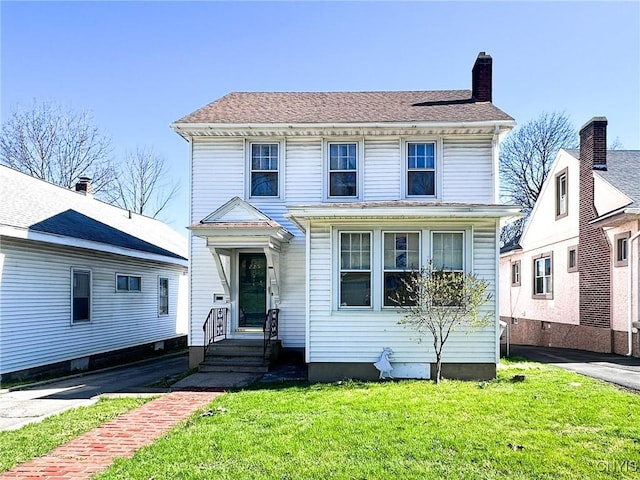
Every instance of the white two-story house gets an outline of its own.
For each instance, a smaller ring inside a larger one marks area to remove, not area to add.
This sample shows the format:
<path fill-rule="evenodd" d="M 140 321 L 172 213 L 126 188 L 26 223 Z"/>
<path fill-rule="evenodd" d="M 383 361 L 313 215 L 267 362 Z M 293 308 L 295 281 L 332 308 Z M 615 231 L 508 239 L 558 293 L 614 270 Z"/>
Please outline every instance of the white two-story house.
<path fill-rule="evenodd" d="M 408 271 L 430 263 L 445 270 L 473 272 L 488 280 L 494 298 L 484 306 L 496 318 L 493 326 L 468 333 L 460 330 L 448 342 L 443 353 L 443 376 L 466 378 L 493 378 L 499 358 L 498 294 L 499 220 L 517 213 L 519 208 L 498 204 L 498 148 L 500 140 L 516 124 L 512 118 L 492 104 L 492 58 L 481 51 L 472 70 L 472 90 L 272 93 L 231 93 L 173 123 L 172 128 L 189 142 L 191 195 L 190 294 L 189 346 L 194 367 L 203 359 L 203 325 L 216 301 L 228 306 L 228 321 L 224 326 L 226 338 L 261 338 L 266 309 L 279 308 L 279 337 L 284 348 L 303 349 L 311 382 L 346 378 L 378 378 L 373 364 L 384 347 L 393 348 L 394 377 L 430 378 L 434 356 L 429 338 L 417 343 L 415 333 L 397 324 L 403 316 L 391 299 Z"/>

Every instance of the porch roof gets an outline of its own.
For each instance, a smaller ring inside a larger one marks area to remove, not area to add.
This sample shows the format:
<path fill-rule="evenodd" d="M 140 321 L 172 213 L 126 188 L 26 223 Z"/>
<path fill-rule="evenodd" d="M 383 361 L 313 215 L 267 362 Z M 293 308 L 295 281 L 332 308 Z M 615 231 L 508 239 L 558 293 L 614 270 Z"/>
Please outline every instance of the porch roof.
<path fill-rule="evenodd" d="M 454 203 L 419 201 L 400 200 L 396 201 L 338 203 L 315 205 L 305 205 L 288 207 L 289 213 L 284 216 L 290 219 L 304 231 L 304 220 L 321 219 L 386 219 L 453 218 L 505 218 L 521 216 L 521 207 L 514 205 L 491 204 Z"/>

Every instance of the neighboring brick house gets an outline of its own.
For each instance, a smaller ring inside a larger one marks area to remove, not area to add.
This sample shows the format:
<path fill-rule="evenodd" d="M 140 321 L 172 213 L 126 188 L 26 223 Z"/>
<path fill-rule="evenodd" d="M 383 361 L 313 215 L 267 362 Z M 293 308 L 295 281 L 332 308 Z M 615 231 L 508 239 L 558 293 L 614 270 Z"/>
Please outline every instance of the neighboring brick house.
<path fill-rule="evenodd" d="M 556 158 L 520 241 L 503 247 L 500 260 L 501 278 L 500 316 L 508 323 L 511 343 L 582 349 L 591 351 L 638 355 L 638 233 L 640 229 L 640 151 L 606 150 L 607 118 L 595 117 L 580 130 L 580 150 L 561 150 Z"/>
<path fill-rule="evenodd" d="M 260 341 L 266 309 L 279 308 L 279 336 L 284 348 L 304 350 L 310 380 L 323 381 L 344 378 L 379 378 L 374 364 L 385 346 L 394 349 L 394 377 L 429 377 L 435 358 L 428 342 L 416 343 L 414 333 L 397 324 L 403 316 L 390 299 L 408 270 L 428 264 L 430 259 L 448 271 L 473 272 L 488 280 L 493 299 L 483 307 L 496 320 L 487 328 L 453 334 L 444 352 L 443 375 L 467 378 L 494 378 L 499 360 L 497 286 L 500 218 L 519 214 L 519 207 L 498 204 L 498 143 L 516 122 L 492 104 L 492 58 L 481 52 L 472 70 L 472 89 L 454 91 L 231 93 L 174 123 L 172 128 L 190 143 L 191 238 L 189 342 L 192 366 L 198 365 L 214 346 L 203 328 L 206 319 L 229 319 L 216 333 L 238 342 Z"/>

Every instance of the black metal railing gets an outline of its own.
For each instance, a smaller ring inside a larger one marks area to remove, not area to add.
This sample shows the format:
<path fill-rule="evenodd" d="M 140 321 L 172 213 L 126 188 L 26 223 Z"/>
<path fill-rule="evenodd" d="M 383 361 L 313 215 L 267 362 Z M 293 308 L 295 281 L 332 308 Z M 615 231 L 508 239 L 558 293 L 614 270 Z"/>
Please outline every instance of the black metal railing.
<path fill-rule="evenodd" d="M 213 307 L 210 311 L 203 325 L 204 339 L 204 350 L 205 356 L 207 348 L 210 344 L 226 338 L 227 332 L 228 308 L 224 307 Z"/>
<path fill-rule="evenodd" d="M 264 335 L 264 343 L 263 356 L 266 360 L 266 355 L 267 349 L 272 339 L 277 339 L 278 335 L 278 325 L 279 309 L 269 309 L 267 312 L 263 329 Z"/>

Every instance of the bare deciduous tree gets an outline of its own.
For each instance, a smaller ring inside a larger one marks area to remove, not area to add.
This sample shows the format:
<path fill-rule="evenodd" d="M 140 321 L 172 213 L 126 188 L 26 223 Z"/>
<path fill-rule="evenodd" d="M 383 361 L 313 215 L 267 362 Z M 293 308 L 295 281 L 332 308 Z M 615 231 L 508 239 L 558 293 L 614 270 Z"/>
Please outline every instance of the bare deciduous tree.
<path fill-rule="evenodd" d="M 116 181 L 115 194 L 111 200 L 114 204 L 137 213 L 156 218 L 178 192 L 179 184 L 169 179 L 165 158 L 155 152 L 152 148 L 138 147 L 135 151 L 127 153 L 122 164 L 120 173 Z"/>
<path fill-rule="evenodd" d="M 31 108 L 18 107 L 3 125 L 0 135 L 0 162 L 35 177 L 69 188 L 75 185 L 80 176 L 90 176 L 96 195 L 103 195 L 108 191 L 115 177 L 115 171 L 110 157 L 111 151 L 110 140 L 99 132 L 88 111 L 76 112 L 51 102 L 34 102 Z"/>
<path fill-rule="evenodd" d="M 511 203 L 523 206 L 524 218 L 503 230 L 502 241 L 506 242 L 520 235 L 540 193 L 551 166 L 560 148 L 575 148 L 577 144 L 577 134 L 567 115 L 563 113 L 543 113 L 538 117 L 512 132 L 502 144 L 500 152 L 500 165 L 501 193 L 504 200 Z"/>
<path fill-rule="evenodd" d="M 491 311 L 481 312 L 480 307 L 492 298 L 491 293 L 487 292 L 488 282 L 474 275 L 455 272 L 434 271 L 429 266 L 410 273 L 407 278 L 402 280 L 403 290 L 397 293 L 394 300 L 404 312 L 404 316 L 398 323 L 416 330 L 418 334 L 417 340 L 421 342 L 423 335 L 430 335 L 433 341 L 434 352 L 436 357 L 436 368 L 435 383 L 440 383 L 441 377 L 442 351 L 452 332 L 460 328 L 478 328 L 490 325 L 493 318 Z"/>

